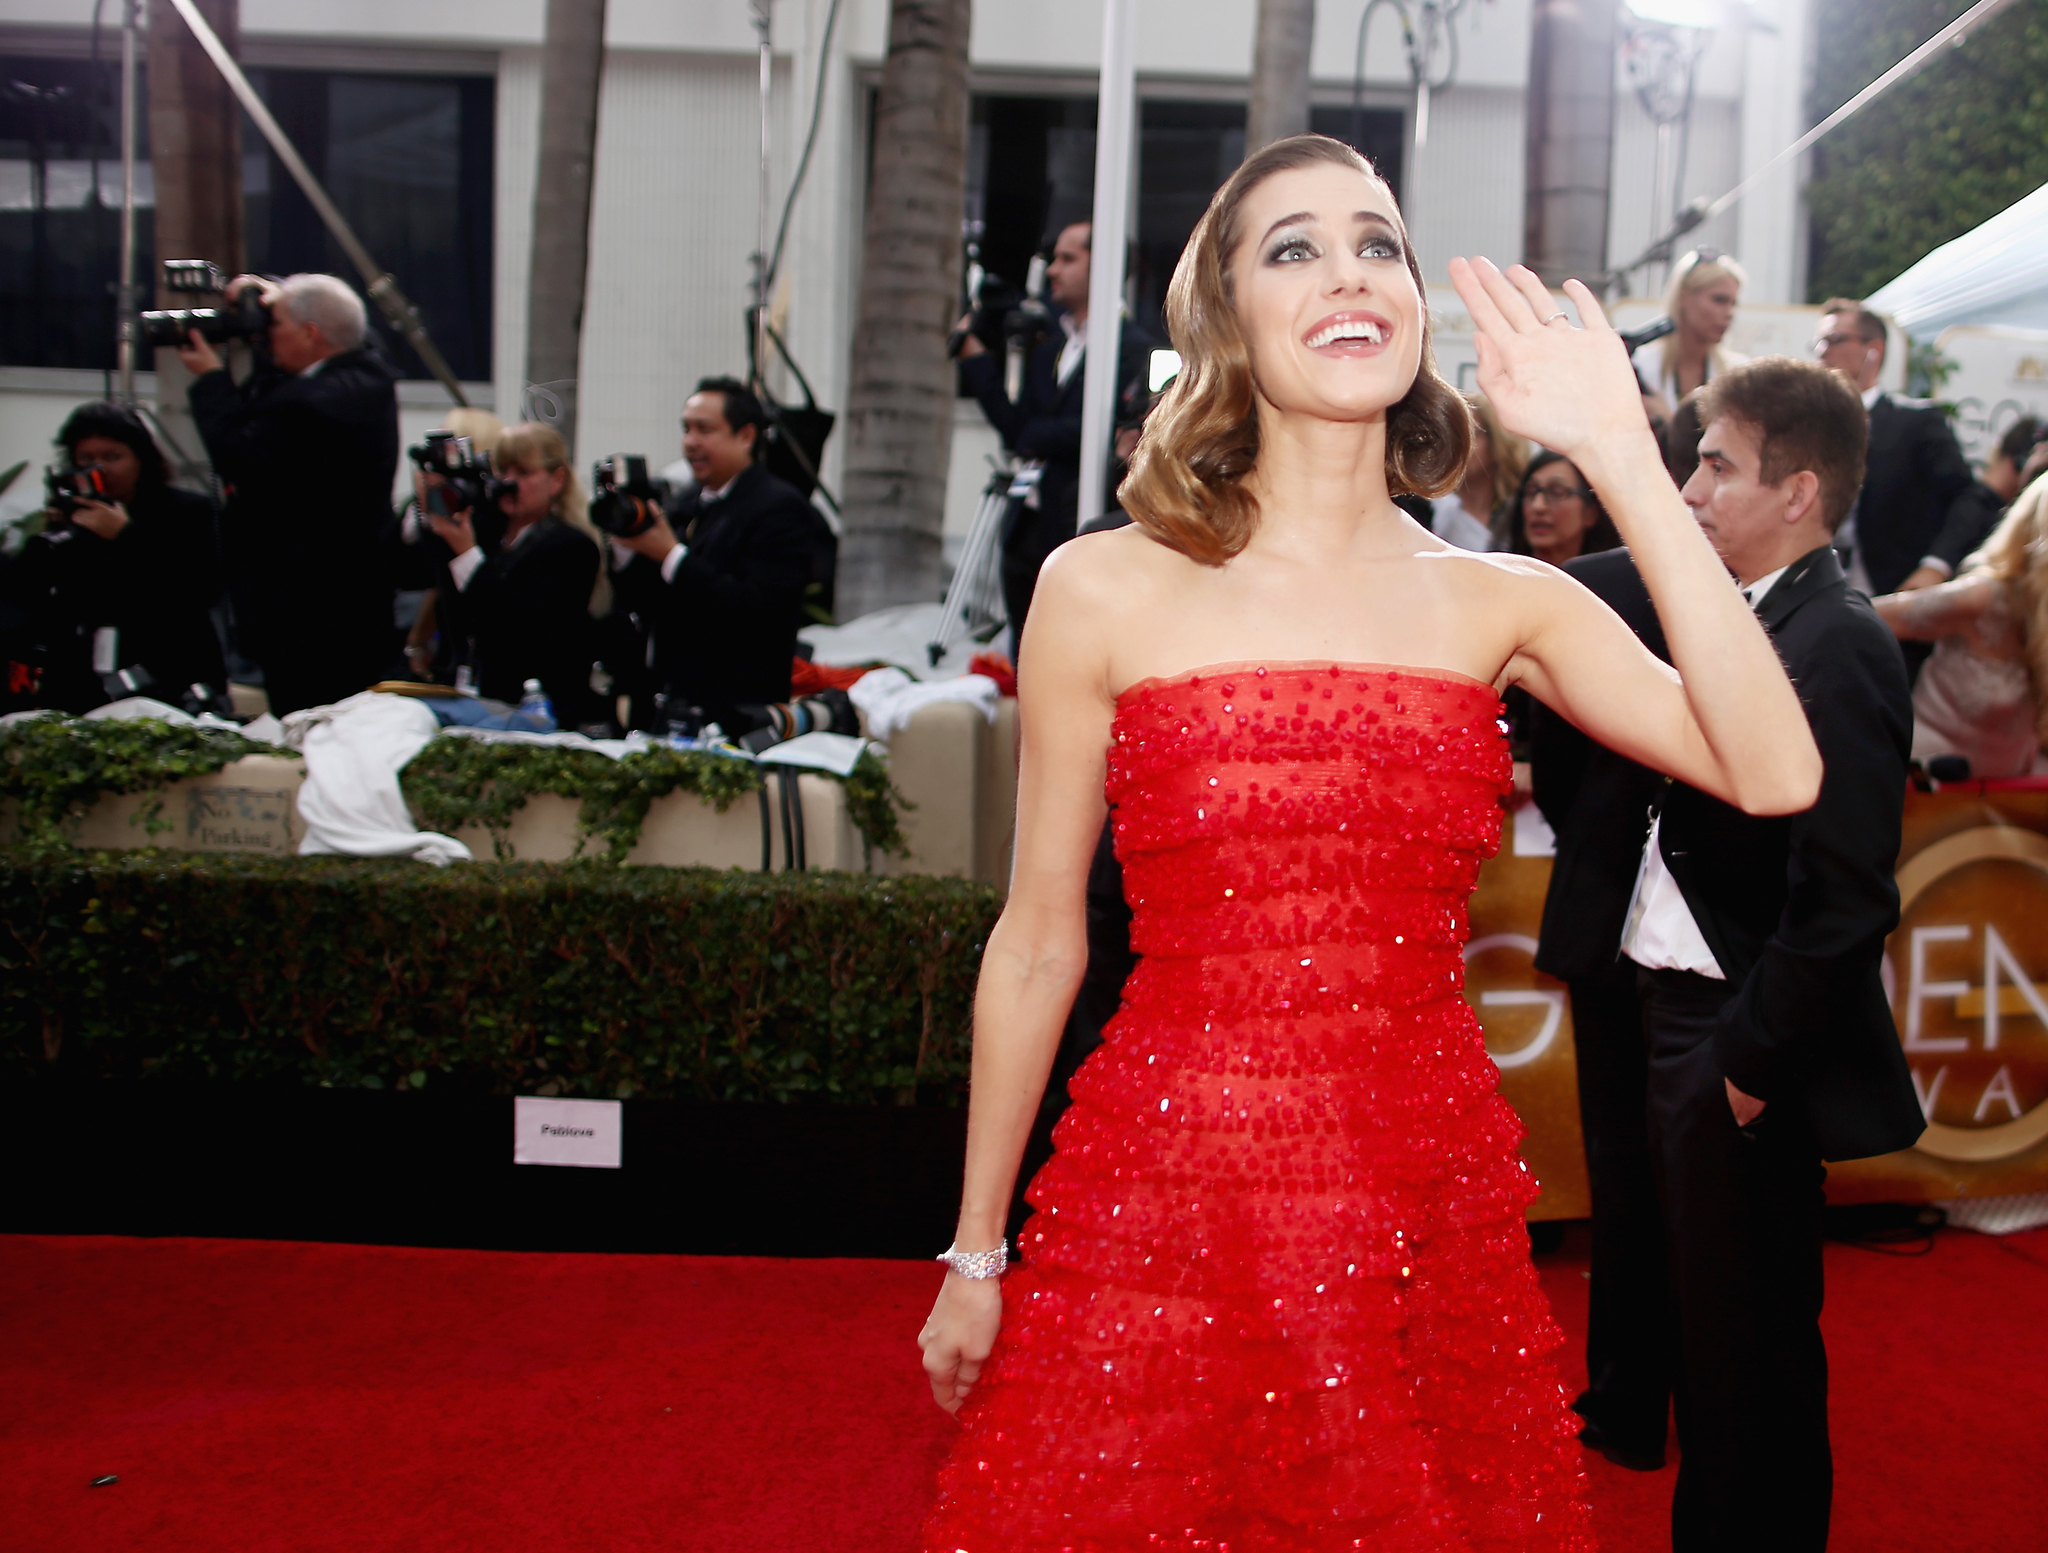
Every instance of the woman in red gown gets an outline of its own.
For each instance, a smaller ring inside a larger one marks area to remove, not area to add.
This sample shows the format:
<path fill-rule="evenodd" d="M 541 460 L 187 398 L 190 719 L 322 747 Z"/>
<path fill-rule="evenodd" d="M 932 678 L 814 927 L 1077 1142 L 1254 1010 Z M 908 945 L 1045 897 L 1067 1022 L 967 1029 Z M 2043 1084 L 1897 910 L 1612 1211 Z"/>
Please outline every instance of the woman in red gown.
<path fill-rule="evenodd" d="M 1794 812 L 1814 799 L 1820 762 L 1776 654 L 1665 475 L 1624 351 L 1584 286 L 1567 285 L 1586 326 L 1577 329 L 1529 271 L 1452 263 L 1479 338 L 1480 385 L 1511 429 L 1569 456 L 1622 528 L 1664 618 L 1678 672 L 1663 668 L 1593 596 L 1541 561 L 1455 550 L 1402 515 L 1389 492 L 1454 486 L 1470 441 L 1466 409 L 1433 369 L 1420 273 L 1389 190 L 1348 146 L 1305 135 L 1260 150 L 1220 190 L 1176 270 L 1167 315 L 1184 367 L 1147 431 L 1122 497 L 1134 525 L 1067 544 L 1043 568 L 1022 652 L 1019 823 L 1012 892 L 986 950 L 977 1004 L 966 1185 L 950 1269 L 920 1341 L 936 1399 L 964 1423 L 924 1537 L 931 1553 L 1076 1550 L 1523 1550 L 1591 1547 L 1571 1420 L 1550 1356 L 1561 1341 L 1530 1264 L 1521 1214 L 1535 1190 L 1461 985 L 1467 902 L 1481 862 L 1496 849 L 1510 772 L 1497 691 L 1519 683 L 1613 748 L 1758 813 Z M 1081 1069 L 1033 1198 L 1020 1270 L 999 1281 L 1003 1224 L 1022 1150 L 1085 961 L 1084 890 L 1105 802 L 1112 805 L 1140 963 L 1102 1046 Z"/>

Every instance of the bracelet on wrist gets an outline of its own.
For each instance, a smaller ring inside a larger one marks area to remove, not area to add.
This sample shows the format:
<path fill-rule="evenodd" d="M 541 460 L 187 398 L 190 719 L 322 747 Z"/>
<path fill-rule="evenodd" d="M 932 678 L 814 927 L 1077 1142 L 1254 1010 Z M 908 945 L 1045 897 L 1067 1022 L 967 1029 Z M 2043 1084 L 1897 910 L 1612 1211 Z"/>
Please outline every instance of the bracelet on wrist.
<path fill-rule="evenodd" d="M 963 1252 L 954 1247 L 934 1258 L 946 1264 L 951 1272 L 969 1280 L 982 1280 L 1000 1277 L 1008 1267 L 1007 1241 L 1000 1241 L 992 1249 L 974 1252 Z"/>

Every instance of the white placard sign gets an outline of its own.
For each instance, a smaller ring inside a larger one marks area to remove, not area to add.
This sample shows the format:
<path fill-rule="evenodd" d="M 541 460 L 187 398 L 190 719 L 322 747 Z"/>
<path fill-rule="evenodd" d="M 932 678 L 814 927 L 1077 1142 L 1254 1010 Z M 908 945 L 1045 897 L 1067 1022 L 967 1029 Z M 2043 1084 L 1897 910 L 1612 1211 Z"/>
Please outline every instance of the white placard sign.
<path fill-rule="evenodd" d="M 616 1101 L 523 1097 L 515 1097 L 514 1164 L 572 1166 L 618 1169 L 622 1164 L 622 1102 Z"/>

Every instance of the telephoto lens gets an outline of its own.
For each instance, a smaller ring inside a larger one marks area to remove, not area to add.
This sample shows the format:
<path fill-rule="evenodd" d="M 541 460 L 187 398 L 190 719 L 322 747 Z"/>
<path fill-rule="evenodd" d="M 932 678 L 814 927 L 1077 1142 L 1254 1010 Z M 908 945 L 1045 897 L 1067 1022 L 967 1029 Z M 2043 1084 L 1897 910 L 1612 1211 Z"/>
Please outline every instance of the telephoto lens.
<path fill-rule="evenodd" d="M 141 311 L 138 322 L 142 343 L 155 348 L 177 348 L 186 345 L 195 329 L 209 343 L 220 344 L 237 338 L 266 339 L 271 324 L 270 311 L 257 288 L 249 285 L 224 307 Z M 219 268 L 206 260 L 181 259 L 164 261 L 165 289 L 182 293 L 219 293 L 229 280 Z"/>
<path fill-rule="evenodd" d="M 647 531 L 661 515 L 660 490 L 647 473 L 646 458 L 638 455 L 616 454 L 594 465 L 588 514 L 592 523 L 602 532 L 619 539 L 632 538 Z"/>

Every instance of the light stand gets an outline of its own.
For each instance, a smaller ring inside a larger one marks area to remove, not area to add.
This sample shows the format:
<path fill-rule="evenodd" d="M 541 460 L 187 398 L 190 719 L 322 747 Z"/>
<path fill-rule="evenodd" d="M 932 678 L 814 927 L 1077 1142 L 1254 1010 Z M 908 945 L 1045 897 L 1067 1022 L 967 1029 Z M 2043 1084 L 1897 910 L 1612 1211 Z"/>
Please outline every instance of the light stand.
<path fill-rule="evenodd" d="M 121 141 L 123 192 L 120 221 L 117 297 L 117 338 L 118 400 L 125 405 L 135 404 L 135 379 L 138 330 L 139 292 L 136 277 L 135 207 L 136 199 L 137 58 L 140 0 L 126 0 L 122 39 L 121 82 Z"/>
<path fill-rule="evenodd" d="M 1710 27 L 1648 20 L 1626 9 L 1623 14 L 1621 48 L 1625 77 L 1657 129 L 1651 204 L 1652 212 L 1670 211 L 1673 222 L 1683 218 L 1683 189 L 1698 66 L 1713 35 Z M 1658 262 L 1669 262 L 1668 245 Z"/>
<path fill-rule="evenodd" d="M 772 0 L 750 0 L 750 9 L 758 40 L 759 121 L 760 141 L 757 204 L 757 247 L 752 257 L 753 278 L 752 282 L 753 302 L 749 346 L 752 369 L 751 390 L 765 398 L 767 387 L 770 270 L 772 62 Z"/>
<path fill-rule="evenodd" d="M 1447 88 L 1454 79 L 1459 61 L 1454 21 L 1470 0 L 1369 0 L 1360 14 L 1355 48 L 1352 105 L 1352 139 L 1354 146 L 1361 137 L 1367 37 L 1371 17 L 1381 5 L 1389 6 L 1399 18 L 1411 89 L 1416 97 L 1409 173 L 1403 199 L 1408 226 L 1413 230 L 1415 198 L 1419 184 L 1420 153 L 1427 144 L 1432 93 Z M 1440 72 L 1435 68 L 1440 52 L 1444 62 Z"/>

